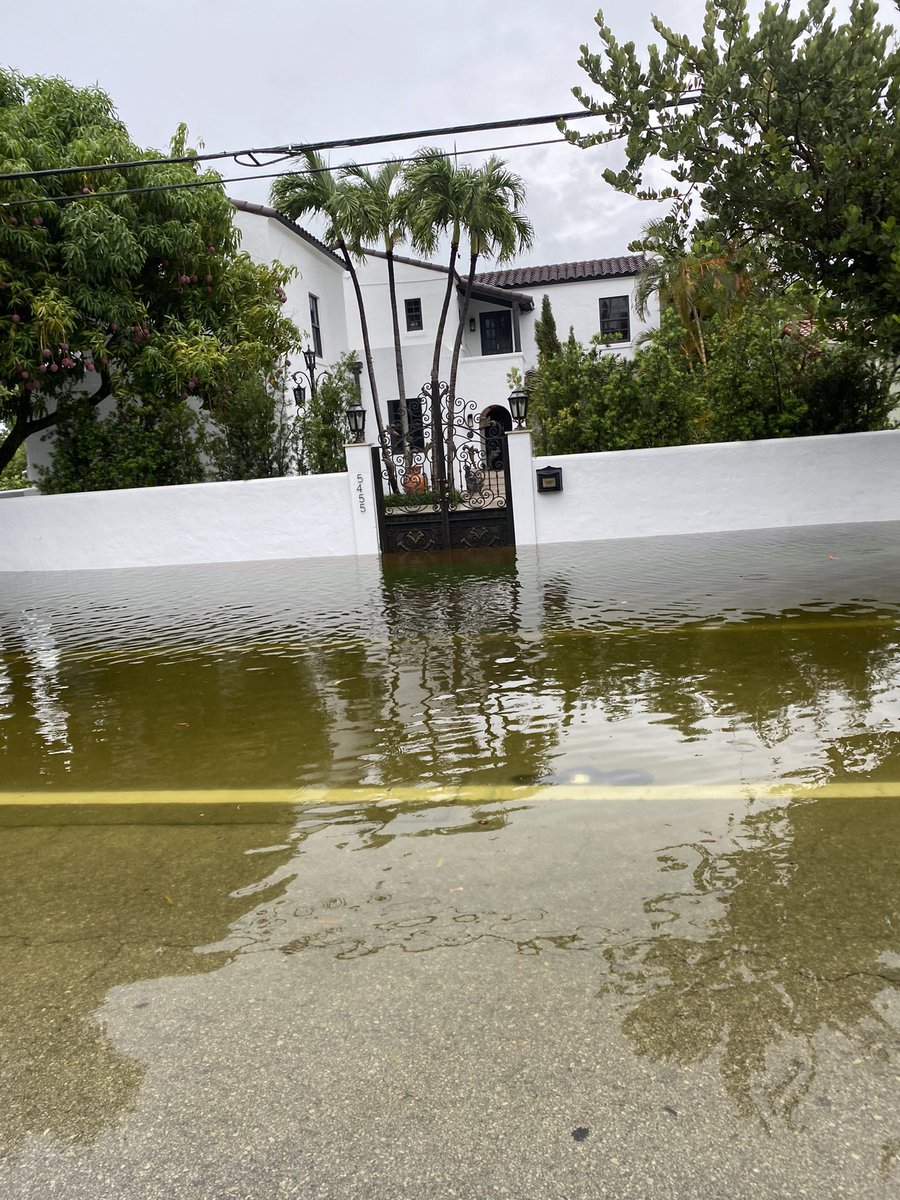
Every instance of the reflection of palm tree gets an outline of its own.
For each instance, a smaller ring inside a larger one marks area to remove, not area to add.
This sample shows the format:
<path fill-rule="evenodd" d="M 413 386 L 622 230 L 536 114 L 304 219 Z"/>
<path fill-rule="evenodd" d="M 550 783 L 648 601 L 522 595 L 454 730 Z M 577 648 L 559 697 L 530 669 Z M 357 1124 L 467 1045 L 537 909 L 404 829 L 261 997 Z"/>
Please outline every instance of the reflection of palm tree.
<path fill-rule="evenodd" d="M 900 948 L 893 922 L 898 821 L 891 803 L 872 802 L 864 811 L 849 811 L 845 801 L 821 800 L 745 817 L 737 828 L 732 849 L 716 852 L 701 844 L 668 848 L 658 856 L 662 872 L 687 876 L 684 889 L 666 891 L 646 903 L 655 931 L 624 947 L 605 951 L 614 979 L 610 992 L 638 997 L 623 1019 L 623 1028 L 642 1054 L 686 1065 L 703 1061 L 720 1049 L 723 1081 L 739 1112 L 759 1118 L 768 1128 L 773 1120 L 789 1119 L 816 1078 L 818 1032 L 828 1029 L 876 1043 L 883 1035 L 895 1036 L 874 1003 L 879 991 L 900 984 L 900 971 L 885 965 L 884 952 Z"/>

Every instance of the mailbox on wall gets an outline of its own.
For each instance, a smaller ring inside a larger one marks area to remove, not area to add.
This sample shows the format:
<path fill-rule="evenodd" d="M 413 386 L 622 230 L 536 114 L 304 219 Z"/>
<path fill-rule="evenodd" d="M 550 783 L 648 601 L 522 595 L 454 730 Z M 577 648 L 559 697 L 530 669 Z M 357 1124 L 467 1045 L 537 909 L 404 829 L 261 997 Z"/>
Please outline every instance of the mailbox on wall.
<path fill-rule="evenodd" d="M 537 491 L 540 493 L 559 492 L 563 491 L 562 468 L 549 466 L 541 468 L 536 470 L 537 486 Z"/>

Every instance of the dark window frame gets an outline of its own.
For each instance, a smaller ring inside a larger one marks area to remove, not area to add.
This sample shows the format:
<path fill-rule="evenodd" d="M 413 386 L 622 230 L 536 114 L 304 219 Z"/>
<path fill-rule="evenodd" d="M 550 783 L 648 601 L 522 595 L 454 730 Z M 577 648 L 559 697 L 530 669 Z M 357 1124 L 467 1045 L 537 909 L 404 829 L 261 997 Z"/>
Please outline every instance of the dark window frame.
<path fill-rule="evenodd" d="M 480 320 L 481 352 L 482 356 L 513 353 L 514 348 L 512 311 L 508 309 L 483 310 L 479 315 Z M 488 329 L 490 325 L 505 326 L 505 328 Z"/>
<path fill-rule="evenodd" d="M 309 292 L 310 325 L 311 327 L 311 337 L 314 350 L 317 358 L 323 358 L 323 345 L 319 309 L 319 297 Z"/>
<path fill-rule="evenodd" d="M 417 297 L 404 300 L 406 324 L 407 331 L 422 331 L 424 327 L 423 319 L 422 304 L 421 298 Z"/>
<path fill-rule="evenodd" d="M 616 342 L 625 343 L 631 342 L 631 320 L 630 299 L 628 295 L 599 297 L 600 335 L 605 336 L 612 336 L 619 335 Z M 618 312 L 612 309 L 618 303 Z M 605 315 L 603 306 L 607 306 Z"/>
<path fill-rule="evenodd" d="M 405 398 L 409 438 L 409 449 L 414 452 L 425 452 L 426 417 L 422 396 Z M 403 453 L 405 449 L 400 425 L 400 399 L 388 399 L 388 424 L 391 436 L 391 448 L 393 453 Z"/>

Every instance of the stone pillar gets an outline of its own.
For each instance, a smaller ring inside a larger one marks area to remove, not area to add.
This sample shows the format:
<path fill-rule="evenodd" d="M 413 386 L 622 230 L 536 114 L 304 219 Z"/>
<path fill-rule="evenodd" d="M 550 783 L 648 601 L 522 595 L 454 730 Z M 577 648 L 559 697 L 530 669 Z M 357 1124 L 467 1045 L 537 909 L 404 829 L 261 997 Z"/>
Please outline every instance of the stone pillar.
<path fill-rule="evenodd" d="M 348 473 L 348 499 L 358 556 L 376 555 L 380 553 L 374 472 L 371 444 L 348 444 L 344 446 Z"/>
<path fill-rule="evenodd" d="M 516 544 L 524 546 L 537 544 L 535 506 L 535 485 L 532 436 L 529 429 L 520 429 L 507 433 L 511 487 Z"/>

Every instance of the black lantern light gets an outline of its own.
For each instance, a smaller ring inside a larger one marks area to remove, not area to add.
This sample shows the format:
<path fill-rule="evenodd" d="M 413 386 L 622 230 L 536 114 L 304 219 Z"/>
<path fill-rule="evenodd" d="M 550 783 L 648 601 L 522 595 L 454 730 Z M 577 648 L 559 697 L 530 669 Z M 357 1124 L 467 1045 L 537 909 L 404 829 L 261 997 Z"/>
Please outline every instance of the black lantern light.
<path fill-rule="evenodd" d="M 318 358 L 315 349 L 310 346 L 302 351 L 302 356 L 306 369 L 293 372 L 291 376 L 293 383 L 292 393 L 296 404 L 300 408 L 305 402 L 308 386 L 312 401 L 316 399 L 318 382 L 321 378 L 330 377 L 331 372 L 327 370 L 316 371 Z"/>
<path fill-rule="evenodd" d="M 523 429 L 527 416 L 529 397 L 527 391 L 522 388 L 517 388 L 510 393 L 508 400 L 511 413 L 517 429 Z"/>
<path fill-rule="evenodd" d="M 366 413 L 362 403 L 357 402 L 349 406 L 346 411 L 346 416 L 350 433 L 351 442 L 356 443 L 360 443 L 364 442 Z"/>

